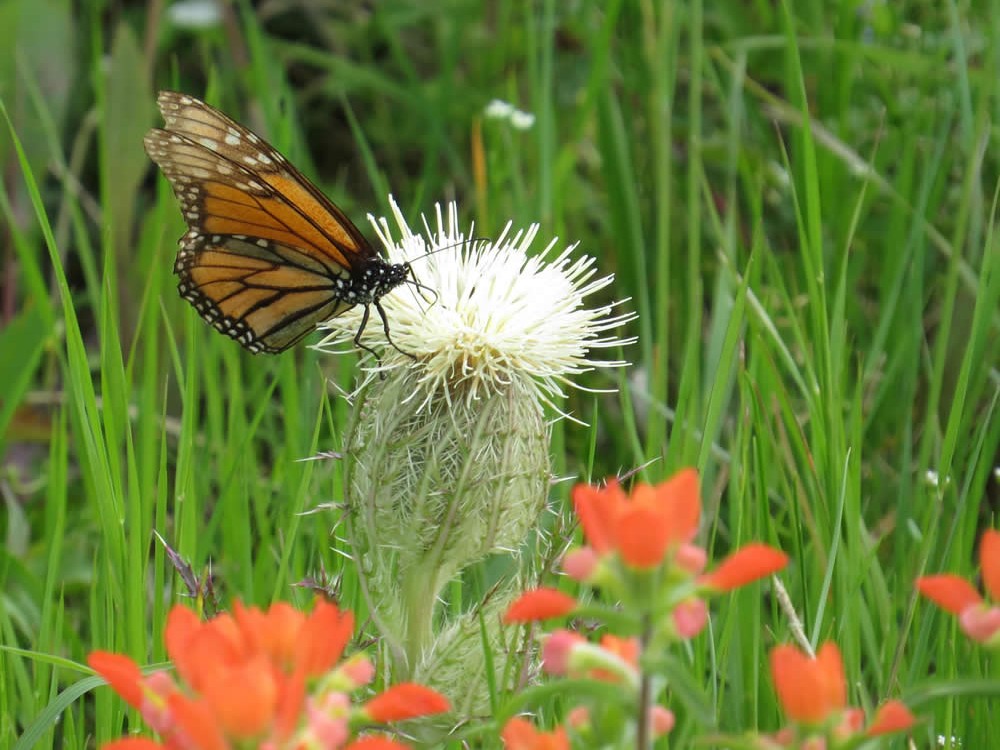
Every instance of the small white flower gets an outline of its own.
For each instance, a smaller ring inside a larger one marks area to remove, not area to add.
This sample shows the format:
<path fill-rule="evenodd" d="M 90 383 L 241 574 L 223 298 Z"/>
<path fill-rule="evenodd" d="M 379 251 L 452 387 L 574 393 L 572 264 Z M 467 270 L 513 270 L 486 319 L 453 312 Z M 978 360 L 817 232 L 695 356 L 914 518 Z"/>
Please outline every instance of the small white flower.
<path fill-rule="evenodd" d="M 515 110 L 508 119 L 513 127 L 518 130 L 525 130 L 529 129 L 534 125 L 535 117 L 533 114 L 519 110 Z"/>
<path fill-rule="evenodd" d="M 368 217 L 388 251 L 390 262 L 409 262 L 424 292 L 411 285 L 401 287 L 382 298 L 393 344 L 415 358 L 406 357 L 389 345 L 378 321 L 370 321 L 361 339 L 366 345 L 382 349 L 382 363 L 373 370 L 390 371 L 406 367 L 418 374 L 419 391 L 413 393 L 427 404 L 437 397 L 473 400 L 521 384 L 548 405 L 565 394 L 561 386 L 574 384 L 570 377 L 597 367 L 622 367 L 627 361 L 592 359 L 592 350 L 619 347 L 636 341 L 607 333 L 636 318 L 634 312 L 614 313 L 625 300 L 592 308 L 585 307 L 584 299 L 613 283 L 613 276 L 598 276 L 593 256 L 571 257 L 576 244 L 568 246 L 550 261 L 546 259 L 558 242 L 554 239 L 534 257 L 527 254 L 540 229 L 536 224 L 512 234 L 510 222 L 495 240 L 483 240 L 459 230 L 457 205 L 449 204 L 446 218 L 439 204 L 436 208 L 437 228 L 432 230 L 424 217 L 425 236 L 414 234 L 390 195 L 393 216 L 401 236 L 397 243 L 387 220 Z M 316 346 L 323 350 L 352 340 L 358 329 L 364 309 L 356 307 L 320 326 L 331 333 Z"/>
<path fill-rule="evenodd" d="M 511 103 L 498 99 L 494 99 L 489 102 L 484 111 L 486 117 L 492 119 L 508 119 L 516 109 Z"/>
<path fill-rule="evenodd" d="M 942 486 L 949 486 L 951 479 L 947 476 L 942 479 L 937 471 L 930 469 L 925 472 L 924 477 L 925 482 L 929 487 L 938 488 Z"/>
<path fill-rule="evenodd" d="M 220 25 L 222 20 L 221 11 L 218 4 L 215 0 L 181 0 L 169 6 L 166 11 L 168 20 L 178 27 L 188 29 L 201 29 L 210 28 Z"/>
<path fill-rule="evenodd" d="M 534 114 L 517 109 L 513 104 L 499 99 L 492 99 L 483 112 L 488 119 L 507 120 L 514 129 L 521 130 L 526 130 L 531 128 L 535 122 L 535 118 Z"/>

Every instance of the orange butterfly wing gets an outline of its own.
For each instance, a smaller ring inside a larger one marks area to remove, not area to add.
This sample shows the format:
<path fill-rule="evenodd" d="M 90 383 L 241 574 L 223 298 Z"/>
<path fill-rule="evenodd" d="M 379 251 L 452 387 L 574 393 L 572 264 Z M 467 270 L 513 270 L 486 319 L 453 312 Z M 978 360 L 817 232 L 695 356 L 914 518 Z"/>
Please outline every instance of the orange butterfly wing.
<path fill-rule="evenodd" d="M 182 237 L 174 271 L 179 275 L 179 291 L 207 321 L 251 351 L 276 353 L 287 349 L 315 328 L 316 324 L 358 304 L 378 304 L 379 297 L 405 280 L 408 266 L 384 262 L 349 218 L 269 144 L 219 111 L 188 95 L 161 91 L 157 102 L 166 122 L 165 129 L 153 129 L 145 136 L 145 149 L 170 182 L 190 231 Z"/>

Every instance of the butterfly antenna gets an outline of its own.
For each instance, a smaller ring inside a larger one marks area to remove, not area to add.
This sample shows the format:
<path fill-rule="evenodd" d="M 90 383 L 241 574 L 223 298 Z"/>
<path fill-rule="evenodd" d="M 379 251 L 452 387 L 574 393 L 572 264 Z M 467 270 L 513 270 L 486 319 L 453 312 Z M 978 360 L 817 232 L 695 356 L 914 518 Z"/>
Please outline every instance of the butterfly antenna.
<path fill-rule="evenodd" d="M 459 242 L 436 248 L 412 259 L 407 262 L 412 263 L 443 251 L 467 245 L 474 245 L 480 243 L 490 242 L 492 238 L 484 237 L 471 237 Z"/>
<path fill-rule="evenodd" d="M 417 288 L 421 293 L 425 292 L 429 292 L 435 297 L 431 304 L 432 306 L 437 303 L 439 296 L 437 292 L 432 288 L 422 284 L 418 280 L 412 264 L 417 261 L 442 251 L 469 244 L 474 245 L 481 242 L 489 242 L 491 238 L 483 237 L 471 237 L 460 242 L 436 248 L 408 261 L 410 279 L 406 281 Z"/>

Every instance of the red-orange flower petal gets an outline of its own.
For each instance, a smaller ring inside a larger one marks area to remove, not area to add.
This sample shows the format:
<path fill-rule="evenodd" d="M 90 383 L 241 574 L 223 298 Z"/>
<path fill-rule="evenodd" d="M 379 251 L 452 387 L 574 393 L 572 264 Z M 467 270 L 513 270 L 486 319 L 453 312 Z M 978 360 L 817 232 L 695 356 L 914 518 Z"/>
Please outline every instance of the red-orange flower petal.
<path fill-rule="evenodd" d="M 546 587 L 542 587 L 523 594 L 511 604 L 503 618 L 506 624 L 535 621 L 565 616 L 577 607 L 577 600 L 562 591 Z"/>
<path fill-rule="evenodd" d="M 172 660 L 176 658 L 176 654 L 181 651 L 189 639 L 202 628 L 203 624 L 197 614 L 183 605 L 175 604 L 168 614 L 164 636 L 167 652 Z"/>
<path fill-rule="evenodd" d="M 781 570 L 787 565 L 788 556 L 781 551 L 760 543 L 752 543 L 746 545 L 727 557 L 711 572 L 702 576 L 699 580 L 701 584 L 720 591 L 729 591 Z"/>
<path fill-rule="evenodd" d="M 903 731 L 908 729 L 916 723 L 916 719 L 904 703 L 897 700 L 891 700 L 879 707 L 870 726 L 866 729 L 865 734 L 870 737 Z"/>
<path fill-rule="evenodd" d="M 224 614 L 202 623 L 195 613 L 178 604 L 169 612 L 165 633 L 167 651 L 173 661 L 179 675 L 194 691 L 199 692 L 203 682 L 211 673 L 219 668 L 237 664 L 245 658 L 251 645 L 246 641 L 232 616 Z"/>
<path fill-rule="evenodd" d="M 101 750 L 165 750 L 165 746 L 158 742 L 147 738 L 125 738 L 112 741 L 101 745 Z"/>
<path fill-rule="evenodd" d="M 980 552 L 981 572 L 985 588 L 994 602 L 1000 603 L 1000 531 L 988 528 L 983 535 L 980 546 Z"/>
<path fill-rule="evenodd" d="M 177 728 L 186 739 L 185 747 L 192 747 L 201 750 L 229 750 L 229 745 L 216 720 L 206 703 L 202 700 L 194 701 L 179 692 L 168 697 L 168 706 Z"/>
<path fill-rule="evenodd" d="M 825 671 L 839 664 L 839 651 L 834 661 L 827 651 L 824 661 L 812 658 L 790 645 L 779 645 L 771 651 L 770 658 L 772 677 L 779 700 L 786 713 L 793 721 L 811 724 L 822 723 L 836 707 L 833 700 L 839 691 L 838 683 L 843 681 L 843 675 L 829 675 Z"/>
<path fill-rule="evenodd" d="M 610 653 L 614 654 L 626 662 L 634 667 L 638 666 L 640 647 L 639 639 L 635 637 L 619 637 L 612 634 L 603 634 L 600 640 L 601 647 Z"/>
<path fill-rule="evenodd" d="M 958 576 L 947 574 L 919 577 L 916 583 L 918 591 L 940 607 L 953 614 L 959 614 L 968 607 L 980 603 L 982 598 L 977 590 L 966 580 Z"/>
<path fill-rule="evenodd" d="M 95 651 L 87 656 L 87 662 L 91 668 L 107 681 L 110 686 L 133 708 L 140 709 L 143 704 L 142 673 L 138 666 L 133 660 L 126 656 L 103 651 Z"/>
<path fill-rule="evenodd" d="M 842 659 L 839 649 L 833 642 L 825 642 L 819 649 L 816 656 L 816 665 L 821 675 L 827 703 L 830 709 L 839 711 L 845 708 L 847 704 L 847 686 Z"/>
<path fill-rule="evenodd" d="M 300 670 L 294 673 L 284 681 L 280 688 L 276 705 L 273 726 L 273 737 L 279 743 L 291 735 L 296 728 L 306 702 L 306 693 L 305 676 Z"/>
<path fill-rule="evenodd" d="M 212 713 L 225 733 L 230 737 L 243 740 L 258 737 L 271 727 L 279 700 L 279 687 L 275 679 L 277 675 L 268 656 L 261 651 L 255 657 L 232 669 L 219 669 L 207 674 L 204 680 L 202 693 Z"/>
<path fill-rule="evenodd" d="M 671 540 L 670 535 L 671 530 L 669 521 L 658 508 L 650 504 L 633 502 L 619 515 L 615 528 L 615 543 L 622 560 L 632 568 L 643 570 L 654 568 L 662 563 Z"/>
<path fill-rule="evenodd" d="M 383 736 L 374 735 L 370 735 L 354 741 L 345 746 L 343 750 L 410 750 L 411 746 L 407 744 L 401 743 Z"/>
<path fill-rule="evenodd" d="M 280 667 L 290 672 L 293 668 L 294 656 L 300 640 L 300 634 L 306 620 L 306 614 L 285 602 L 275 602 L 265 612 L 256 607 L 246 607 L 236 601 L 233 608 L 233 617 L 240 629 L 245 640 L 256 650 L 263 651 Z"/>
<path fill-rule="evenodd" d="M 602 488 L 584 484 L 578 484 L 573 488 L 572 495 L 575 512 L 580 520 L 584 535 L 588 543 L 599 555 L 607 553 L 613 549 L 615 520 L 626 500 L 625 494 L 616 479 L 609 479 L 606 487 Z"/>
<path fill-rule="evenodd" d="M 617 664 L 615 669 L 596 668 L 589 670 L 589 676 L 596 680 L 608 682 L 619 682 L 623 680 L 623 676 L 637 671 L 640 651 L 639 639 L 635 637 L 621 638 L 611 634 L 606 634 L 601 637 L 600 644 L 602 650 L 613 655 L 634 669 L 622 669 Z M 548 667 L 547 661 L 544 666 Z"/>
<path fill-rule="evenodd" d="M 669 534 L 671 543 L 682 542 L 689 542 L 697 532 L 700 519 L 701 502 L 700 495 L 700 484 L 698 472 L 692 468 L 684 468 L 654 487 L 657 504 L 663 511 L 670 525 Z"/>
<path fill-rule="evenodd" d="M 375 722 L 391 722 L 442 713 L 450 710 L 450 704 L 447 698 L 428 687 L 412 683 L 402 683 L 391 687 L 366 703 L 363 710 Z"/>
<path fill-rule="evenodd" d="M 560 727 L 551 732 L 544 732 L 537 730 L 528 720 L 518 717 L 514 717 L 507 722 L 502 732 L 502 737 L 506 750 L 569 750 L 570 746 L 568 738 L 564 728 Z"/>
<path fill-rule="evenodd" d="M 350 611 L 341 612 L 337 606 L 324 600 L 319 600 L 302 628 L 295 656 L 296 667 L 304 669 L 307 676 L 316 676 L 328 671 L 341 656 L 347 643 L 353 632 L 354 624 L 353 615 Z"/>

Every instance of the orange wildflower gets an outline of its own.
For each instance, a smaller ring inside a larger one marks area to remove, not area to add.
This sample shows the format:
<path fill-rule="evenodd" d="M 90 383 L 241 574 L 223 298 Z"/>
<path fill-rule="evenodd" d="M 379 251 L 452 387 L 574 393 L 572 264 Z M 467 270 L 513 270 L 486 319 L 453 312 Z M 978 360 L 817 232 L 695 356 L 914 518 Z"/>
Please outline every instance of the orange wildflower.
<path fill-rule="evenodd" d="M 945 574 L 925 576 L 917 579 L 917 590 L 945 610 L 958 616 L 961 629 L 973 640 L 991 645 L 1000 645 L 1000 531 L 988 528 L 983 534 L 980 546 L 980 556 L 981 574 L 986 592 L 990 598 L 989 602 L 965 579 L 955 575 Z"/>
<path fill-rule="evenodd" d="M 721 591 L 727 591 L 741 587 L 759 579 L 782 570 L 788 564 L 788 557 L 785 553 L 766 545 L 758 543 L 752 543 L 744 546 L 726 558 L 710 573 L 704 575 L 698 580 L 702 585 Z"/>
<path fill-rule="evenodd" d="M 326 672 L 340 659 L 353 631 L 354 625 L 353 615 L 349 612 L 341 612 L 336 606 L 330 605 L 322 608 L 316 607 L 300 628 L 294 654 L 294 665 L 297 670 L 302 670 L 306 676 L 315 676 Z"/>
<path fill-rule="evenodd" d="M 180 693 L 174 693 L 168 700 L 168 711 L 173 723 L 160 733 L 166 736 L 168 747 L 188 747 L 198 750 L 229 750 L 229 745 L 217 721 L 207 704 L 201 700 L 192 699 Z M 175 742 L 179 738 L 184 738 Z"/>
<path fill-rule="evenodd" d="M 814 658 L 789 645 L 777 646 L 771 653 L 771 669 L 776 692 L 783 708 L 793 722 L 806 727 L 831 727 L 840 739 L 847 740 L 860 734 L 871 737 L 907 730 L 915 723 L 915 718 L 906 706 L 899 701 L 889 701 L 877 710 L 871 724 L 865 730 L 863 710 L 847 706 L 847 684 L 839 649 L 831 641 L 822 645 Z M 779 743 L 792 734 L 786 729 L 775 736 Z"/>
<path fill-rule="evenodd" d="M 203 679 L 201 692 L 209 709 L 227 735 L 237 739 L 249 739 L 265 733 L 275 717 L 281 686 L 272 665 L 264 654 L 257 654 L 231 668 L 206 673 Z"/>
<path fill-rule="evenodd" d="M 363 710 L 371 720 L 379 723 L 397 721 L 446 712 L 450 707 L 446 698 L 435 691 L 422 685 L 410 683 L 402 683 L 389 688 L 366 703 Z"/>
<path fill-rule="evenodd" d="M 112 688 L 132 707 L 141 710 L 143 706 L 145 695 L 143 684 L 144 679 L 141 671 L 136 663 L 130 658 L 126 656 L 102 651 L 94 651 L 88 657 L 88 664 L 105 679 Z"/>
<path fill-rule="evenodd" d="M 794 721 L 806 724 L 818 724 L 827 720 L 830 716 L 843 710 L 846 705 L 846 682 L 839 650 L 831 641 L 821 647 L 815 658 L 790 645 L 779 645 L 772 650 L 770 656 L 772 677 L 779 700 L 786 713 Z"/>
<path fill-rule="evenodd" d="M 528 720 L 518 717 L 514 717 L 507 722 L 502 731 L 502 737 L 506 750 L 570 750 L 570 744 L 564 728 L 558 727 L 551 732 L 544 732 L 537 729 Z"/>
<path fill-rule="evenodd" d="M 946 611 L 953 614 L 959 615 L 969 608 L 977 606 L 983 602 L 983 598 L 973 585 L 965 579 L 955 575 L 945 574 L 918 577 L 917 584 L 918 591 Z"/>
<path fill-rule="evenodd" d="M 342 747 L 357 750 L 393 750 L 407 746 L 389 739 L 375 736 L 349 743 L 355 718 L 366 724 L 400 720 L 446 711 L 450 707 L 444 696 L 416 684 L 397 685 L 374 697 L 360 711 L 352 707 L 348 693 L 370 681 L 374 671 L 363 655 L 356 655 L 335 670 L 353 628 L 353 615 L 321 600 L 308 615 L 281 603 L 265 611 L 236 604 L 233 615 L 224 614 L 203 623 L 193 612 L 179 605 L 168 614 L 165 642 L 184 686 L 180 688 L 165 671 L 145 677 L 130 658 L 100 651 L 92 653 L 87 661 L 130 705 L 135 706 L 164 742 L 127 738 L 108 745 L 116 750 L 179 750 L 228 750 L 235 746 L 280 748 L 314 746 Z M 316 686 L 316 695 L 307 695 L 307 680 Z"/>
<path fill-rule="evenodd" d="M 375 736 L 373 735 L 364 737 L 351 743 L 344 747 L 344 750 L 409 750 L 410 746 L 393 740 L 383 736 Z"/>
<path fill-rule="evenodd" d="M 634 667 L 638 667 L 640 651 L 639 639 L 635 637 L 622 638 L 611 634 L 605 634 L 601 637 L 600 644 L 603 649 L 617 656 L 630 665 Z"/>
<path fill-rule="evenodd" d="M 577 605 L 576 599 L 556 589 L 541 587 L 523 594 L 510 605 L 504 617 L 504 622 L 508 624 L 541 620 L 564 616 L 573 611 Z"/>
<path fill-rule="evenodd" d="M 635 670 L 638 670 L 640 650 L 639 639 L 634 637 L 626 638 L 621 638 L 611 634 L 605 634 L 601 637 L 600 646 L 604 651 L 616 657 Z M 601 668 L 591 669 L 590 675 L 595 679 L 607 682 L 617 682 L 622 679 L 621 670 L 617 671 Z"/>
<path fill-rule="evenodd" d="M 901 701 L 891 699 L 878 708 L 872 722 L 865 731 L 866 735 L 872 737 L 906 730 L 913 726 L 916 721 L 915 717 Z"/>
<path fill-rule="evenodd" d="M 258 650 L 268 654 L 276 664 L 281 664 L 288 672 L 293 663 L 300 632 L 306 619 L 306 614 L 285 602 L 276 602 L 265 611 L 255 607 L 248 607 L 237 601 L 233 606 L 233 618 L 243 636 Z"/>
<path fill-rule="evenodd" d="M 603 488 L 582 484 L 575 486 L 573 492 L 574 507 L 581 522 L 587 543 L 599 556 L 617 552 L 627 566 L 641 570 L 654 568 L 661 564 L 672 547 L 691 540 L 696 532 L 700 515 L 699 477 L 694 469 L 684 469 L 669 479 L 655 486 L 637 484 L 628 497 L 615 479 Z"/>

